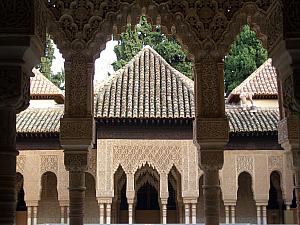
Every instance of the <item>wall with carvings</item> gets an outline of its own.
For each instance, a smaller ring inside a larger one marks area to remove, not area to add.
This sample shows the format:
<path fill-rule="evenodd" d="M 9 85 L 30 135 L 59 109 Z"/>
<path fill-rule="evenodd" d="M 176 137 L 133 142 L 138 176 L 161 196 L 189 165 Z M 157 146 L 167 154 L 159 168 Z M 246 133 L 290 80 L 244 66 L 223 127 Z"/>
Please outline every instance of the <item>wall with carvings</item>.
<path fill-rule="evenodd" d="M 198 199 L 197 208 L 197 222 L 203 221 L 203 201 L 201 189 L 199 190 L 200 177 L 203 173 L 198 166 L 198 157 L 196 148 L 191 140 L 182 140 L 178 141 L 168 140 L 145 140 L 99 139 L 97 145 L 97 149 L 93 149 L 89 152 L 88 159 L 89 163 L 86 184 L 88 188 L 86 199 L 87 208 L 86 213 L 86 222 L 93 223 L 99 221 L 97 198 L 112 198 L 118 190 L 114 190 L 114 178 L 115 174 L 120 164 L 126 175 L 127 179 L 145 165 L 146 163 L 157 171 L 160 176 L 171 171 L 174 166 L 181 177 L 181 197 L 185 198 L 192 197 Z M 252 205 L 258 202 L 267 204 L 269 191 L 270 175 L 273 171 L 278 171 L 281 177 L 281 183 L 283 198 L 286 202 L 290 204 L 292 199 L 293 182 L 293 178 L 291 166 L 291 157 L 286 151 L 278 150 L 233 150 L 224 152 L 224 166 L 220 173 L 220 182 L 222 190 L 222 196 L 224 204 L 236 204 L 238 197 L 238 177 L 242 172 L 246 172 L 250 174 L 252 178 L 252 184 L 251 189 L 253 190 Z M 54 206 L 52 212 L 59 215 L 59 206 L 68 205 L 68 174 L 63 163 L 63 152 L 60 150 L 44 150 L 40 151 L 36 150 L 23 150 L 17 158 L 17 172 L 20 172 L 24 177 L 24 183 L 25 199 L 27 206 L 41 204 L 42 176 L 44 173 L 51 172 L 57 176 L 57 195 L 52 202 Z M 251 215 L 247 217 L 249 221 L 256 220 L 255 216 Z M 224 218 L 224 207 L 222 203 L 223 209 L 221 215 L 223 222 Z M 246 218 L 247 214 L 242 217 Z"/>

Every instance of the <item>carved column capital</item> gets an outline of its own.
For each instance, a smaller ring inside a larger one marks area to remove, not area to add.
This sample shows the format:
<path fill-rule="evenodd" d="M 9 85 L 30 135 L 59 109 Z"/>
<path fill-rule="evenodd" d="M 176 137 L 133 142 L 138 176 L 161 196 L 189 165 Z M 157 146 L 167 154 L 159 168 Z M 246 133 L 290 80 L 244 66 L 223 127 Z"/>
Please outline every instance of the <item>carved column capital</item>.
<path fill-rule="evenodd" d="M 87 150 L 86 152 L 82 151 L 66 151 L 65 149 L 64 154 L 64 163 L 67 171 L 74 172 L 79 172 L 86 171 L 87 169 Z"/>
<path fill-rule="evenodd" d="M 222 118 L 195 118 L 193 126 L 194 132 L 193 130 L 194 140 L 195 144 L 199 146 L 200 147 L 200 151 L 205 150 L 211 149 L 215 150 L 217 149 L 221 149 L 225 146 L 229 139 L 229 126 L 228 119 L 224 117 Z"/>
<path fill-rule="evenodd" d="M 199 153 L 199 164 L 200 168 L 204 171 L 213 171 L 222 169 L 224 162 L 224 154 L 222 150 L 214 151 L 204 151 L 200 150 Z"/>
<path fill-rule="evenodd" d="M 91 147 L 94 136 L 95 128 L 95 124 L 94 119 L 92 116 L 86 117 L 75 117 L 69 118 L 64 116 L 61 120 L 60 133 L 60 141 L 63 148 L 67 150 L 69 149 L 74 150 L 74 149 L 81 150 L 86 150 L 90 148 Z"/>

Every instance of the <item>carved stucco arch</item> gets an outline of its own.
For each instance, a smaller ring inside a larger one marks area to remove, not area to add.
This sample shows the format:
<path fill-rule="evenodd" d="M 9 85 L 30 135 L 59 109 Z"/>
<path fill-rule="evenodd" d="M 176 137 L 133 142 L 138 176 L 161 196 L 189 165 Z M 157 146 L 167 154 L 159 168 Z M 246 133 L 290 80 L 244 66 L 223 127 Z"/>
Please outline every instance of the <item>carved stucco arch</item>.
<path fill-rule="evenodd" d="M 147 16 L 152 24 L 162 25 L 164 33 L 169 34 L 175 33 L 183 48 L 188 52 L 195 48 L 196 41 L 192 42 L 189 40 L 197 40 L 190 29 L 180 13 L 175 13 L 170 12 L 166 0 L 158 1 L 154 0 L 144 1 L 141 0 L 135 1 L 130 0 L 126 1 L 121 0 L 112 2 L 108 0 L 100 2 L 89 0 L 77 4 L 75 0 L 66 2 L 59 0 L 53 0 L 48 2 L 48 22 L 47 27 L 50 34 L 65 58 L 68 58 L 72 52 L 80 51 L 94 58 L 99 57 L 100 52 L 104 49 L 107 41 L 110 40 L 112 34 L 118 35 L 125 30 L 126 25 L 130 22 L 133 26 L 138 23 L 137 18 L 143 15 Z"/>
<path fill-rule="evenodd" d="M 275 45 L 283 39 L 283 25 L 282 8 L 282 4 L 281 0 L 274 0 L 264 5 L 260 5 L 256 2 L 252 2 L 244 3 L 241 9 L 238 10 L 232 18 L 222 36 L 219 41 L 219 48 L 222 55 L 226 55 L 229 52 L 231 45 L 236 38 L 239 33 L 244 25 L 248 24 L 255 33 L 257 37 L 261 42 L 264 48 L 270 53 L 273 49 Z"/>
<path fill-rule="evenodd" d="M 148 183 L 151 185 L 156 189 L 159 194 L 160 192 L 160 175 L 156 168 L 150 165 L 146 163 L 146 164 L 139 168 L 134 174 L 134 183 L 135 188 L 134 188 L 136 192 L 145 184 Z"/>
<path fill-rule="evenodd" d="M 126 182 L 127 178 L 127 177 L 126 173 L 121 164 L 120 163 L 118 167 L 113 173 L 114 180 L 113 178 L 114 186 L 113 184 L 114 190 L 114 196 L 116 197 L 122 189 Z"/>

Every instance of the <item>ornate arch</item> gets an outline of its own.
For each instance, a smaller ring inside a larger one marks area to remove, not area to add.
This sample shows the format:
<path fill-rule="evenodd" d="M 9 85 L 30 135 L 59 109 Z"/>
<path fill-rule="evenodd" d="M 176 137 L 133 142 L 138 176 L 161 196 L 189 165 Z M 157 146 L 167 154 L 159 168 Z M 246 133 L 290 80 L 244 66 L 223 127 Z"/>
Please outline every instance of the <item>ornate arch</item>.
<path fill-rule="evenodd" d="M 146 164 L 137 170 L 134 175 L 135 183 L 135 190 L 138 191 L 144 184 L 148 183 L 154 187 L 157 191 L 159 194 L 160 188 L 160 177 L 158 171 L 147 163 Z"/>
<path fill-rule="evenodd" d="M 137 18 L 142 15 L 147 15 L 152 23 L 160 24 L 164 27 L 163 31 L 168 34 L 175 33 L 175 29 L 179 40 L 183 46 L 193 49 L 194 45 L 190 40 L 197 40 L 196 36 L 191 36 L 193 32 L 189 28 L 186 17 L 186 15 L 182 15 L 176 2 L 163 0 L 158 1 L 154 0 L 144 1 L 122 0 L 112 1 L 108 0 L 102 1 L 89 0 L 83 1 L 72 1 L 52 0 L 48 2 L 48 31 L 61 51 L 64 57 L 68 57 L 70 51 L 82 51 L 87 54 L 96 58 L 105 47 L 105 43 L 109 40 L 112 34 L 118 35 L 123 31 L 127 23 L 134 25 L 137 23 Z M 177 5 L 174 9 L 173 4 Z"/>

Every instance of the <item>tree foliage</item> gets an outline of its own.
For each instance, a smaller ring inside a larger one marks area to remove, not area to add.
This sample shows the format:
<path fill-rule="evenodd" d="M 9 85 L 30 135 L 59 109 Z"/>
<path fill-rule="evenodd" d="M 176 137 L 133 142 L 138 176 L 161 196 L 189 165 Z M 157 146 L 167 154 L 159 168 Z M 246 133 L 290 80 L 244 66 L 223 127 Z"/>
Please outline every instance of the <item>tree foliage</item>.
<path fill-rule="evenodd" d="M 131 25 L 128 25 L 125 32 L 121 34 L 120 40 L 114 49 L 117 57 L 117 61 L 112 64 L 115 71 L 121 68 L 127 64 L 144 46 L 148 45 L 156 51 L 173 67 L 182 73 L 191 78 L 192 78 L 192 63 L 188 60 L 179 43 L 177 42 L 175 37 L 167 38 L 161 31 L 161 27 L 157 26 L 153 29 L 151 24 L 147 22 L 146 17 L 141 17 L 139 24 L 133 29 Z"/>
<path fill-rule="evenodd" d="M 255 31 L 251 31 L 250 27 L 247 25 L 242 28 L 241 32 L 237 38 L 232 45 L 231 49 L 229 53 L 225 58 L 224 64 L 225 80 L 225 90 L 227 94 L 230 92 L 244 80 L 252 73 L 262 64 L 267 60 L 267 51 L 263 48 L 261 43 L 256 37 Z"/>
<path fill-rule="evenodd" d="M 45 54 L 42 58 L 41 56 L 41 63 L 35 67 L 38 69 L 39 69 L 42 74 L 46 77 L 53 83 L 57 86 L 62 89 L 64 89 L 64 83 L 65 77 L 64 70 L 55 74 L 53 74 L 53 72 L 51 68 L 52 67 L 52 63 L 55 58 L 54 53 L 54 48 L 53 43 L 49 35 L 47 33 L 46 38 L 46 43 Z"/>

